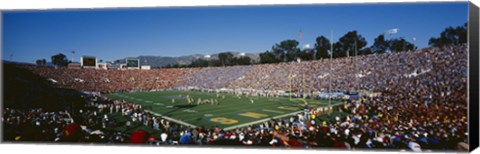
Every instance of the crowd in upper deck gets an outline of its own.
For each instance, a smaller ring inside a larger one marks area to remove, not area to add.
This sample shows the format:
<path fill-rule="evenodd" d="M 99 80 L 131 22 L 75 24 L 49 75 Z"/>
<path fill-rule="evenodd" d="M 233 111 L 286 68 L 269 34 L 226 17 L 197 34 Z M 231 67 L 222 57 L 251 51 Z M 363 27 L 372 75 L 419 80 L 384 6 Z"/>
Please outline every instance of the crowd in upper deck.
<path fill-rule="evenodd" d="M 468 148 L 467 113 L 467 47 L 462 45 L 437 48 L 428 48 L 416 51 L 367 55 L 344 58 L 273 64 L 225 67 L 140 70 L 115 70 L 75 69 L 29 66 L 22 66 L 41 76 L 54 80 L 56 86 L 84 91 L 94 91 L 106 93 L 135 90 L 157 90 L 190 86 L 209 89 L 228 88 L 248 88 L 262 90 L 289 90 L 291 86 L 298 91 L 305 90 L 309 94 L 316 92 L 337 91 L 382 92 L 379 96 L 369 97 L 365 96 L 358 100 L 349 100 L 339 110 L 349 114 L 345 117 L 337 117 L 332 120 L 322 121 L 315 117 L 323 114 L 312 108 L 306 115 L 302 114 L 283 119 L 276 119 L 263 123 L 228 131 L 218 128 L 191 128 L 174 123 L 144 111 L 141 106 L 119 100 L 108 99 L 101 96 L 95 101 L 88 100 L 81 112 L 78 108 L 73 116 L 66 111 L 52 112 L 45 112 L 40 109 L 23 110 L 5 108 L 1 119 L 13 136 L 6 136 L 13 140 L 56 141 L 72 141 L 72 131 L 82 135 L 75 137 L 76 141 L 84 142 L 127 143 L 133 140 L 120 131 L 115 131 L 107 128 L 116 127 L 106 113 L 119 113 L 127 119 L 127 124 L 141 124 L 156 130 L 161 130 L 161 134 L 146 134 L 144 144 L 169 145 L 173 144 L 256 145 L 290 147 L 331 147 L 351 149 L 368 148 L 402 149 L 416 151 L 441 149 L 446 150 L 463 149 Z M 38 133 L 25 135 L 24 128 L 34 128 Z M 101 133 L 92 134 L 93 130 L 100 130 Z M 74 122 L 70 119 L 81 119 Z"/>

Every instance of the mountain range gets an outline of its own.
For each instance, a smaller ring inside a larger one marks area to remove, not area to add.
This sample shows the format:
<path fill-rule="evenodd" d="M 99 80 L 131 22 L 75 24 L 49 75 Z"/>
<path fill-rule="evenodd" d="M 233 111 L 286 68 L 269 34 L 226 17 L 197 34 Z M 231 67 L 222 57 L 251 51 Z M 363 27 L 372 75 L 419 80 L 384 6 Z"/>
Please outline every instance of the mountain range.
<path fill-rule="evenodd" d="M 116 60 L 111 63 L 116 64 L 121 64 L 125 63 L 125 59 L 128 58 L 135 58 L 140 59 L 140 65 L 149 65 L 152 67 L 163 67 L 169 65 L 173 65 L 177 64 L 182 65 L 187 65 L 194 61 L 194 60 L 201 59 L 218 59 L 219 52 L 215 54 L 211 54 L 209 58 L 206 58 L 205 55 L 200 54 L 196 54 L 184 56 L 175 57 L 161 56 L 146 56 L 128 57 L 124 57 L 126 58 Z M 260 58 L 258 53 L 244 53 L 244 56 L 247 56 L 251 58 L 253 63 L 255 63 L 259 62 Z M 232 53 L 235 57 L 242 56 L 242 52 L 229 52 Z"/>

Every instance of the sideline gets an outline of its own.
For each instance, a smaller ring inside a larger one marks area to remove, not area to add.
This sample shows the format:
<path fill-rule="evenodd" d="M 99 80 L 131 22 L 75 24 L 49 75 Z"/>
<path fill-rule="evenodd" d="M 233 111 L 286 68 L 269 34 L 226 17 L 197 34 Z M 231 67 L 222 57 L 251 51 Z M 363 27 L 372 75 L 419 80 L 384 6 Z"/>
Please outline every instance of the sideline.
<path fill-rule="evenodd" d="M 166 116 L 153 112 L 149 110 L 144 109 L 144 111 L 160 117 L 168 120 L 171 121 L 187 126 L 191 127 L 192 128 L 196 128 L 199 127 L 185 122 L 174 119 L 170 117 Z"/>
<path fill-rule="evenodd" d="M 282 115 L 274 116 L 276 117 L 267 118 L 255 121 L 247 123 L 245 123 L 238 125 L 233 126 L 224 128 L 225 132 L 226 131 L 234 129 L 243 127 L 258 123 L 259 123 L 271 120 L 272 119 L 277 119 L 293 115 L 303 112 L 305 111 L 297 111 L 295 112 L 294 112 Z"/>

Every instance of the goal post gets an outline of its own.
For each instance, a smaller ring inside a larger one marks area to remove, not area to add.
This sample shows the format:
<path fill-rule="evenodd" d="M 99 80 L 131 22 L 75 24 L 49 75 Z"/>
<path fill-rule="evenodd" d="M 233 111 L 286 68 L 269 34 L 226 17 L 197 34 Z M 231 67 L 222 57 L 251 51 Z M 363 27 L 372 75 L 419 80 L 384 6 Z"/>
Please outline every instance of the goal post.
<path fill-rule="evenodd" d="M 308 105 L 308 103 L 306 99 L 306 89 L 305 74 L 302 75 L 302 92 L 303 94 L 301 98 L 292 98 L 293 90 L 292 91 L 293 82 L 293 78 L 298 76 L 290 74 L 288 75 L 289 85 L 289 99 L 290 101 L 294 101 L 296 100 L 301 101 L 306 105 Z M 296 89 L 298 89 L 297 87 Z"/>

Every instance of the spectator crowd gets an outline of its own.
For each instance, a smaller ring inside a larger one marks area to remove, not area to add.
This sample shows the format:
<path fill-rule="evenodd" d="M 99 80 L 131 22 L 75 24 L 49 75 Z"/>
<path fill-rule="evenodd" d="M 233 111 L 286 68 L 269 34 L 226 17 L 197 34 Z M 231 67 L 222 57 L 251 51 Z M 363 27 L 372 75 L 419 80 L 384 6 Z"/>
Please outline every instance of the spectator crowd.
<path fill-rule="evenodd" d="M 334 92 L 357 91 L 363 94 L 362 98 L 346 100 L 342 106 L 333 110 L 346 113 L 346 116 L 337 116 L 325 120 L 317 117 L 327 113 L 312 108 L 304 113 L 281 119 L 272 119 L 266 122 L 230 130 L 224 130 L 218 127 L 206 128 L 193 128 L 175 123 L 144 110 L 142 106 L 120 100 L 109 99 L 100 94 L 86 100 L 85 106 L 70 113 L 67 111 L 45 112 L 40 109 L 21 110 L 6 108 L 3 112 L 2 122 L 6 125 L 7 140 L 96 142 L 113 144 L 120 143 L 139 143 L 157 145 L 233 145 L 311 148 L 322 147 L 350 149 L 398 149 L 414 151 L 455 150 L 468 150 L 467 87 L 467 45 L 436 48 L 428 48 L 407 52 L 364 55 L 352 57 L 311 61 L 245 66 L 140 70 L 114 70 L 74 69 L 33 66 L 23 66 L 35 73 L 54 80 L 57 86 L 85 91 L 96 91 L 104 93 L 135 90 L 158 90 L 181 87 L 194 87 L 210 89 L 231 88 L 247 88 L 261 90 L 288 90 L 292 88 L 296 91 L 312 95 L 316 92 L 336 91 Z M 159 131 L 161 134 L 133 131 L 127 135 L 126 131 L 136 125 L 142 125 L 146 128 Z M 127 120 L 121 121 L 107 115 L 117 114 Z M 27 135 L 26 127 L 39 131 Z M 380 93 L 380 95 L 368 96 L 369 93 Z M 121 127 L 125 130 L 112 129 Z"/>

